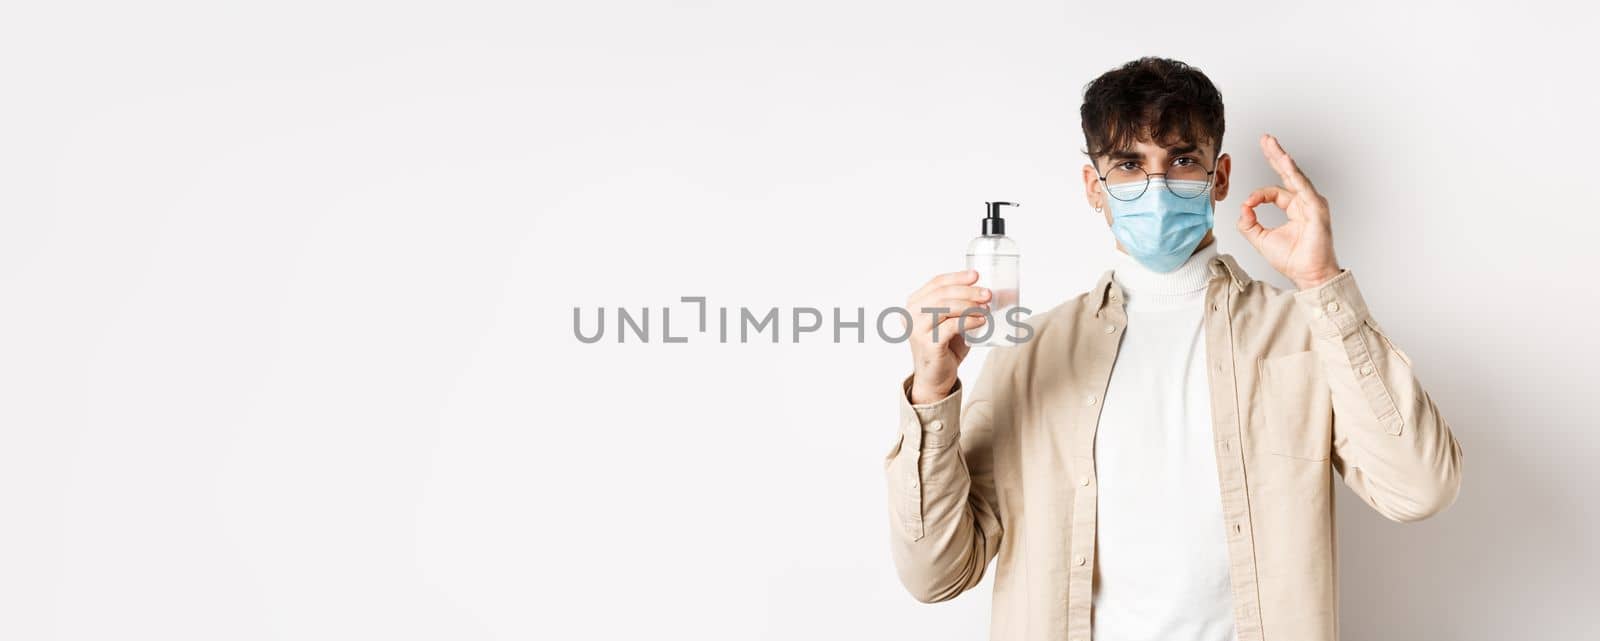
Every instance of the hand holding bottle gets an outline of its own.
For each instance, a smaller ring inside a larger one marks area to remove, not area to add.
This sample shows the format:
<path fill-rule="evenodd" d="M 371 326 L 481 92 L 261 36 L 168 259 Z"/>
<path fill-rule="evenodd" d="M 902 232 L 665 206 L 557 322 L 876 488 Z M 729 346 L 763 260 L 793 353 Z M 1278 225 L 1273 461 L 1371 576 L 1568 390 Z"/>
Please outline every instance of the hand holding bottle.
<path fill-rule="evenodd" d="M 908 342 L 912 350 L 914 369 L 910 401 L 914 404 L 935 402 L 947 396 L 956 382 L 958 366 L 971 349 L 960 334 L 958 324 L 969 330 L 981 327 L 988 319 L 975 311 L 962 318 L 962 312 L 973 307 L 987 308 L 993 293 L 988 289 L 974 286 L 978 279 L 978 273 L 971 269 L 938 275 L 930 280 L 908 298 L 907 308 L 913 318 Z M 923 312 L 923 308 L 945 308 L 950 311 L 942 313 Z"/>

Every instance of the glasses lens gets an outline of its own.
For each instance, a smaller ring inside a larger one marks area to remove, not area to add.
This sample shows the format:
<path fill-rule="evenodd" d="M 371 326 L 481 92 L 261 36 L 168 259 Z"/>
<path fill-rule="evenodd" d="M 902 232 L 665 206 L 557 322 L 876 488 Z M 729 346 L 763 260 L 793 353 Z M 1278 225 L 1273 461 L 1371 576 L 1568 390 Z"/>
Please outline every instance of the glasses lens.
<path fill-rule="evenodd" d="M 1206 193 L 1210 186 L 1210 177 L 1199 163 L 1192 163 L 1183 165 L 1175 165 L 1169 168 L 1166 176 L 1168 188 L 1176 195 L 1183 198 L 1194 198 Z"/>
<path fill-rule="evenodd" d="M 1148 176 L 1142 169 L 1135 167 L 1114 166 L 1106 173 L 1105 178 L 1108 193 L 1114 198 L 1125 201 L 1135 200 L 1142 195 L 1147 186 Z"/>

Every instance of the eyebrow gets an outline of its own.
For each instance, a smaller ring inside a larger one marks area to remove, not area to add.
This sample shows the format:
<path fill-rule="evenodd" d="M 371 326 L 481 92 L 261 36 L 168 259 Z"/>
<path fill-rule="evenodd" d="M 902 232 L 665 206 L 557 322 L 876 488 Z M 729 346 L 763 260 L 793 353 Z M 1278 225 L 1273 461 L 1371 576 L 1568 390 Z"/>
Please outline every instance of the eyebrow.
<path fill-rule="evenodd" d="M 1165 150 L 1169 156 L 1195 152 L 1199 149 L 1196 144 L 1189 142 L 1166 147 Z M 1120 149 L 1109 152 L 1108 156 L 1113 160 L 1138 160 L 1142 158 L 1141 154 L 1130 149 Z"/>

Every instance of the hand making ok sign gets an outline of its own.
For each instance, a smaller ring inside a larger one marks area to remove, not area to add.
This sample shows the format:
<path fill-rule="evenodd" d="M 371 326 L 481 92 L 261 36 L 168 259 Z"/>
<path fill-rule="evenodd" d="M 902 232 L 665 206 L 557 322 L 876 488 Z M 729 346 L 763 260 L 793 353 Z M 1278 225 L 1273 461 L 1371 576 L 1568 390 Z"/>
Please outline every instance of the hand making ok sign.
<path fill-rule="evenodd" d="M 1260 146 L 1267 160 L 1282 180 L 1283 185 L 1263 187 L 1252 192 L 1242 204 L 1237 226 L 1240 232 L 1274 269 L 1290 279 L 1301 290 L 1312 288 L 1338 275 L 1341 271 L 1334 252 L 1328 202 L 1315 188 L 1274 136 L 1264 133 L 1260 139 Z M 1287 221 L 1276 227 L 1267 227 L 1259 223 L 1254 208 L 1268 201 L 1287 213 Z"/>

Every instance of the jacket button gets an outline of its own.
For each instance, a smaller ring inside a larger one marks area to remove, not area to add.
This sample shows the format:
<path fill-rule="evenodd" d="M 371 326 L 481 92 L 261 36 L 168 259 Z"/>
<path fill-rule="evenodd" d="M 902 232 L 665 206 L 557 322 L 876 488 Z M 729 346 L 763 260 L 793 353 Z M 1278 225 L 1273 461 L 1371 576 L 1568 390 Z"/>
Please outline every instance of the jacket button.
<path fill-rule="evenodd" d="M 1113 334 L 1116 330 L 1116 326 L 1112 324 L 1108 324 L 1104 326 L 1104 333 L 1109 334 Z"/>
<path fill-rule="evenodd" d="M 1088 395 L 1085 400 L 1085 405 L 1092 406 L 1096 404 L 1097 400 L 1096 396 L 1092 395 Z"/>
<path fill-rule="evenodd" d="M 930 423 L 929 428 L 932 431 L 942 431 L 944 425 L 941 420 L 935 420 Z"/>
<path fill-rule="evenodd" d="M 1090 478 L 1086 475 L 1080 477 L 1079 482 L 1079 486 L 1088 486 L 1090 482 Z"/>
<path fill-rule="evenodd" d="M 1086 563 L 1086 558 L 1081 555 L 1074 557 L 1074 563 L 1078 566 L 1084 566 Z"/>
<path fill-rule="evenodd" d="M 1368 375 L 1372 374 L 1373 370 L 1372 365 L 1363 365 L 1360 369 L 1360 373 L 1363 375 Z"/>
<path fill-rule="evenodd" d="M 1338 302 L 1329 302 L 1326 306 L 1326 310 L 1330 313 L 1336 313 L 1340 310 L 1340 306 Z"/>

